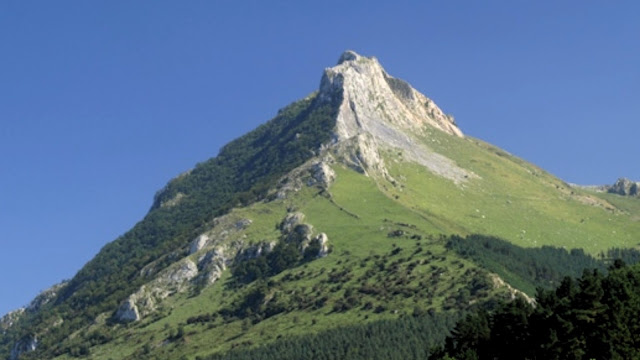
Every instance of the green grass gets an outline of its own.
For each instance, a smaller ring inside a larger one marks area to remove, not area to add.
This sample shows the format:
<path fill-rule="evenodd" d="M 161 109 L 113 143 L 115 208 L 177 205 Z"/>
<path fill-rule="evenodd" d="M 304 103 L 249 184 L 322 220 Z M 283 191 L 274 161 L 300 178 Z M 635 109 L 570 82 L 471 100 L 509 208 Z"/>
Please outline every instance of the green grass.
<path fill-rule="evenodd" d="M 637 245 L 640 237 L 639 205 L 615 199 L 610 196 L 596 195 L 571 187 L 540 169 L 476 139 L 451 137 L 434 130 L 430 135 L 429 146 L 436 151 L 446 154 L 459 165 L 479 175 L 480 179 L 471 179 L 460 187 L 418 165 L 402 161 L 396 162 L 397 155 L 391 152 L 386 155 L 391 174 L 404 186 L 388 187 L 386 192 L 392 196 L 398 196 L 398 201 L 428 217 L 432 216 L 454 225 L 448 229 L 456 233 L 479 233 L 501 237 L 521 246 L 529 247 L 547 245 L 581 249 L 594 254 L 612 247 L 632 247 Z"/>

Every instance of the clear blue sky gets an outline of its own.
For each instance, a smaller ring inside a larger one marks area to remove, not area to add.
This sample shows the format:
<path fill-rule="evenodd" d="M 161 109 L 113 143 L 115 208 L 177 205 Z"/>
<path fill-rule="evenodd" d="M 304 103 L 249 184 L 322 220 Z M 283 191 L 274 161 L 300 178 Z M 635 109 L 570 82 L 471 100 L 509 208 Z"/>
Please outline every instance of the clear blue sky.
<path fill-rule="evenodd" d="M 542 167 L 567 181 L 586 184 L 612 183 L 619 175 L 640 179 L 637 138 L 640 133 L 640 3 L 636 1 L 421 1 L 380 4 L 374 1 L 314 1 L 312 5 L 259 1 L 7 1 L 0 3 L 0 314 L 25 304 L 41 290 L 72 275 L 108 242 L 125 232 L 148 211 L 154 193 L 172 177 L 213 156 L 227 142 L 271 118 L 279 108 L 317 89 L 323 68 L 334 65 L 342 51 L 349 49 L 378 57 L 390 74 L 405 79 L 454 116 L 465 133 L 491 142 Z"/>

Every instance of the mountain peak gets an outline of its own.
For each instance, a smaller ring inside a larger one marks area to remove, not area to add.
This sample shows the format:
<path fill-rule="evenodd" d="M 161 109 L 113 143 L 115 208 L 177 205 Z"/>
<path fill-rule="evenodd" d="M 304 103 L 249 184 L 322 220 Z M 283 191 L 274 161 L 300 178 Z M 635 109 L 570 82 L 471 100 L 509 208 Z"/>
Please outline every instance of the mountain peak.
<path fill-rule="evenodd" d="M 351 50 L 347 50 L 340 57 L 336 66 L 325 69 L 320 88 L 320 99 L 330 100 L 338 96 L 342 96 L 337 125 L 337 138 L 342 139 L 350 138 L 364 132 L 368 132 L 377 137 L 388 137 L 389 132 L 404 131 L 422 133 L 426 125 L 456 136 L 463 137 L 462 133 L 455 123 L 452 116 L 446 114 L 431 100 L 416 90 L 405 81 L 390 76 L 379 63 L 375 57 L 365 57 Z"/>
<path fill-rule="evenodd" d="M 336 65 L 339 65 L 347 61 L 357 60 L 357 59 L 363 57 L 354 51 L 350 50 L 345 50 L 347 51 L 343 52 L 338 61 Z"/>
<path fill-rule="evenodd" d="M 377 148 L 383 146 L 403 151 L 408 159 L 425 166 L 435 173 L 459 183 L 474 175 L 462 169 L 449 159 L 429 149 L 420 138 L 428 135 L 430 129 L 435 129 L 456 137 L 463 137 L 462 133 L 455 123 L 452 116 L 446 114 L 431 100 L 416 90 L 406 82 L 389 75 L 375 57 L 366 57 L 348 49 L 340 56 L 337 66 L 325 69 L 321 82 L 318 96 L 319 102 L 330 102 L 338 105 L 336 123 L 334 130 L 334 142 L 338 144 L 357 143 L 356 157 L 360 157 L 366 168 L 378 169 L 377 172 L 387 174 Z"/>
<path fill-rule="evenodd" d="M 610 193 L 613 193 L 621 195 L 632 196 L 638 196 L 639 194 L 640 182 L 635 182 L 627 178 L 622 177 L 618 179 L 615 184 L 607 187 L 607 191 Z"/>

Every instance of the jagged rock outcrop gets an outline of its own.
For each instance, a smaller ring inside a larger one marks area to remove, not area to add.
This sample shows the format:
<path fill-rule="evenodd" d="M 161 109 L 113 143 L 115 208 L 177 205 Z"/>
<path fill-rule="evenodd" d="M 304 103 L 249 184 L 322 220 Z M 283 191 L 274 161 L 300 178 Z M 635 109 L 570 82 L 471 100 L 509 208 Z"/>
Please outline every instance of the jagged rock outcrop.
<path fill-rule="evenodd" d="M 305 214 L 299 212 L 288 213 L 280 225 L 280 229 L 283 236 L 283 240 L 289 243 L 293 243 L 300 247 L 302 251 L 310 242 L 313 232 L 313 226 L 304 222 Z"/>
<path fill-rule="evenodd" d="M 264 242 L 264 241 L 246 247 L 239 251 L 233 260 L 235 262 L 240 262 L 256 258 L 269 253 L 273 250 L 277 243 L 275 241 L 269 242 Z"/>
<path fill-rule="evenodd" d="M 318 161 L 313 164 L 311 168 L 312 176 L 311 180 L 314 180 L 308 182 L 308 185 L 319 184 L 323 187 L 327 188 L 333 183 L 336 178 L 336 174 L 335 173 L 327 161 Z"/>
<path fill-rule="evenodd" d="M 38 340 L 36 335 L 27 335 L 16 342 L 12 348 L 11 353 L 8 360 L 18 360 L 22 354 L 28 353 L 36 350 L 38 345 Z"/>
<path fill-rule="evenodd" d="M 202 284 L 206 285 L 210 285 L 216 282 L 222 275 L 227 266 L 231 261 L 230 257 L 225 256 L 225 250 L 222 246 L 218 248 L 214 249 L 207 252 L 198 258 L 198 269 L 200 273 L 197 280 Z"/>
<path fill-rule="evenodd" d="M 380 175 L 390 180 L 391 179 L 380 153 L 380 147 L 379 142 L 371 133 L 361 133 L 349 139 L 341 141 L 334 146 L 333 149 L 341 161 L 352 169 L 364 174 L 375 174 Z"/>
<path fill-rule="evenodd" d="M 194 239 L 189 246 L 189 254 L 194 254 L 206 248 L 210 248 L 215 245 L 226 242 L 230 238 L 237 236 L 237 234 L 246 229 L 251 225 L 252 219 L 238 218 L 230 214 L 228 214 L 214 219 L 212 228 Z"/>
<path fill-rule="evenodd" d="M 189 285 L 189 281 L 195 278 L 199 273 L 197 265 L 190 259 L 186 258 L 161 272 L 159 276 L 152 281 L 140 287 L 138 291 L 131 295 L 120 304 L 114 316 L 117 321 L 123 322 L 138 321 L 144 316 L 156 310 L 158 303 L 172 294 L 185 291 Z"/>
<path fill-rule="evenodd" d="M 244 256 L 248 258 L 257 256 L 263 251 L 270 251 L 275 246 L 275 242 L 248 246 L 243 242 L 246 235 L 242 234 L 252 223 L 252 219 L 240 218 L 232 213 L 212 219 L 211 228 L 193 239 L 185 250 L 171 254 L 170 258 L 175 256 L 174 264 L 156 274 L 154 263 L 147 265 L 141 272 L 141 276 L 154 276 L 151 280 L 142 286 L 122 302 L 115 312 L 114 319 L 120 322 L 127 322 L 138 321 L 156 310 L 164 299 L 174 294 L 183 292 L 195 285 L 206 286 L 213 284 L 221 277 L 223 273 L 236 258 L 240 259 Z"/>
<path fill-rule="evenodd" d="M 186 259 L 177 265 L 169 269 L 164 276 L 162 276 L 156 281 L 166 286 L 170 289 L 177 291 L 180 291 L 185 282 L 195 277 L 198 273 L 198 269 L 195 263 L 189 259 Z"/>
<path fill-rule="evenodd" d="M 298 212 L 291 212 L 293 213 L 288 213 L 279 226 L 280 230 L 283 234 L 287 234 L 291 232 L 297 225 L 302 223 L 305 217 L 304 213 Z"/>
<path fill-rule="evenodd" d="M 302 254 L 310 247 L 314 249 L 314 254 L 311 256 L 320 257 L 324 257 L 328 255 L 329 251 L 329 241 L 328 236 L 324 233 L 320 233 L 314 236 L 314 229 L 312 225 L 304 222 L 305 216 L 302 212 L 294 212 L 287 214 L 279 226 L 282 236 L 282 241 L 295 244 Z"/>
<path fill-rule="evenodd" d="M 329 146 L 324 146 L 319 151 L 321 155 L 312 159 L 304 164 L 300 166 L 281 178 L 270 196 L 271 200 L 281 200 L 286 198 L 289 194 L 298 192 L 306 183 L 306 186 L 317 186 L 324 189 L 328 189 L 335 180 L 337 175 L 332 167 L 337 161 L 329 152 Z"/>
<path fill-rule="evenodd" d="M 414 89 L 405 81 L 391 77 L 382 67 L 375 57 L 367 58 L 352 51 L 346 51 L 341 56 L 336 66 L 325 70 L 321 83 L 319 95 L 321 99 L 333 96 L 337 90 L 341 91 L 343 99 L 338 117 L 336 136 L 340 139 L 348 139 L 364 131 L 368 131 L 374 135 L 383 139 L 393 135 L 388 133 L 400 129 L 422 133 L 425 124 L 453 135 L 463 137 L 462 133 L 451 117 L 446 115 L 429 99 Z"/>
<path fill-rule="evenodd" d="M 126 322 L 137 321 L 141 319 L 141 317 L 138 309 L 133 298 L 131 296 L 121 304 L 116 312 L 115 317 L 118 321 L 122 322 Z"/>
<path fill-rule="evenodd" d="M 207 243 L 210 239 L 210 237 L 206 234 L 202 234 L 192 241 L 189 251 L 189 254 L 193 254 L 199 251 L 204 248 Z"/>
<path fill-rule="evenodd" d="M 324 233 L 320 233 L 312 239 L 309 245 L 310 246 L 315 246 L 319 249 L 317 255 L 315 256 L 320 257 L 325 257 L 328 255 L 329 251 L 329 241 L 328 236 Z"/>
<path fill-rule="evenodd" d="M 460 184 L 477 175 L 456 165 L 452 160 L 427 148 L 417 137 L 426 135 L 428 129 L 437 129 L 453 136 L 464 137 L 451 116 L 445 114 L 429 99 L 411 87 L 407 82 L 389 76 L 375 58 L 363 57 L 352 51 L 348 51 L 343 54 L 335 67 L 326 69 L 322 78 L 318 96 L 321 101 L 336 101 L 335 96 L 341 96 L 342 101 L 339 107 L 334 134 L 334 144 L 350 166 L 366 174 L 373 173 L 387 177 L 388 173 L 379 152 L 382 146 L 401 150 L 407 160 L 419 163 L 435 173 Z"/>
<path fill-rule="evenodd" d="M 614 185 L 608 187 L 607 190 L 609 193 L 613 193 L 625 196 L 640 196 L 640 183 L 632 181 L 626 178 L 619 178 Z"/>

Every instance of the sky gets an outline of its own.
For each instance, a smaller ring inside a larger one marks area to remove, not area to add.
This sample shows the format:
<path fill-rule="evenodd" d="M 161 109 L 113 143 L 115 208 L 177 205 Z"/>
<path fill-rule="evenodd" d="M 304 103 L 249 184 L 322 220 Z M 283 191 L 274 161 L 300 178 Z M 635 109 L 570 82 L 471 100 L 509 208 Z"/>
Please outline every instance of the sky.
<path fill-rule="evenodd" d="M 221 146 L 273 117 L 279 109 L 317 89 L 324 68 L 333 66 L 345 49 L 352 49 L 365 56 L 376 56 L 390 74 L 408 81 L 451 115 L 466 134 L 494 144 L 545 169 L 568 182 L 584 184 L 607 184 L 622 176 L 640 180 L 637 139 L 640 129 L 640 1 L 565 1 L 313 1 L 31 1 L 9 0 L 0 2 L 0 314 L 25 305 L 42 290 L 72 276 L 106 244 L 127 231 L 148 212 L 155 193 L 174 176 L 217 154 Z"/>

